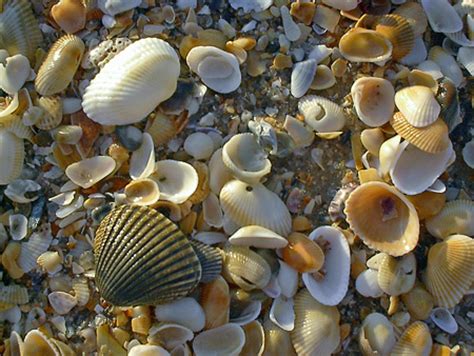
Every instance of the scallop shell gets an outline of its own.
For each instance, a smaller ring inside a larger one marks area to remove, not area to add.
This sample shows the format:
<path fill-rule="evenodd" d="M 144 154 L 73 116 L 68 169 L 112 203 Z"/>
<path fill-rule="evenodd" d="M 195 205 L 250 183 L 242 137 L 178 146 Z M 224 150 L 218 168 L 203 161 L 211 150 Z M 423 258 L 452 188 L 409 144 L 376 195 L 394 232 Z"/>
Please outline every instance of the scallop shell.
<path fill-rule="evenodd" d="M 361 352 L 365 355 L 390 355 L 390 352 L 395 344 L 396 343 L 395 332 L 393 325 L 385 316 L 379 313 L 370 313 L 364 320 L 361 327 L 359 335 L 359 344 Z"/>
<path fill-rule="evenodd" d="M 142 205 L 152 205 L 158 201 L 160 196 L 160 193 L 158 185 L 154 180 L 150 179 L 140 179 L 130 182 L 124 189 L 126 199 L 129 204 Z"/>
<path fill-rule="evenodd" d="M 209 330 L 203 332 L 196 336 L 193 342 L 193 350 L 196 356 L 220 355 L 237 356 L 245 345 L 245 334 L 241 327 L 234 323 L 228 323 L 228 324 Z"/>
<path fill-rule="evenodd" d="M 37 260 L 40 255 L 47 251 L 50 245 L 52 240 L 52 236 L 49 230 L 45 229 L 40 231 L 35 232 L 29 237 L 28 241 L 21 244 L 21 252 L 17 260 L 18 266 L 26 273 L 27 273 L 37 267 Z"/>
<path fill-rule="evenodd" d="M 309 89 L 314 79 L 317 68 L 317 61 L 313 59 L 309 59 L 295 64 L 292 71 L 290 85 L 290 90 L 292 95 L 297 98 L 304 96 Z"/>
<path fill-rule="evenodd" d="M 458 14 L 455 9 L 448 1 L 444 0 L 422 0 L 421 2 L 424 11 L 428 19 L 429 23 L 431 27 L 434 32 L 448 33 L 452 33 L 457 32 L 462 30 L 463 26 L 462 20 Z"/>
<path fill-rule="evenodd" d="M 439 307 L 432 310 L 431 319 L 439 328 L 448 333 L 452 335 L 458 331 L 458 325 L 455 319 L 448 309 Z"/>
<path fill-rule="evenodd" d="M 285 247 L 288 243 L 286 239 L 270 230 L 260 226 L 254 225 L 249 225 L 241 228 L 237 231 L 229 238 L 229 242 L 234 245 L 243 246 L 250 246 L 260 248 L 273 248 L 271 249 L 281 248 Z"/>
<path fill-rule="evenodd" d="M 195 299 L 188 297 L 186 297 L 178 300 L 156 306 L 155 311 L 155 316 L 158 321 L 175 323 L 186 327 L 195 332 L 201 331 L 204 327 L 205 323 L 205 314 L 203 309 Z"/>
<path fill-rule="evenodd" d="M 393 117 L 390 123 L 397 134 L 421 150 L 430 153 L 439 153 L 449 148 L 450 142 L 447 126 L 442 119 L 436 119 L 432 124 L 419 128 L 415 127 L 410 124 L 402 113 L 398 112 Z"/>
<path fill-rule="evenodd" d="M 338 105 L 332 101 L 320 96 L 311 96 L 313 95 L 302 98 L 298 103 L 298 110 L 304 117 L 305 121 L 311 128 L 317 132 L 332 132 L 341 130 L 344 126 L 346 121 L 343 109 Z"/>
<path fill-rule="evenodd" d="M 3 3 L 4 10 L 0 15 L 0 36 L 2 43 L 2 47 L 6 49 L 11 56 L 18 54 L 22 54 L 27 57 L 34 64 L 35 54 L 36 50 L 43 40 L 41 32 L 36 18 L 32 10 L 30 1 L 24 0 L 10 0 Z"/>
<path fill-rule="evenodd" d="M 403 302 L 407 308 L 409 312 L 412 319 L 419 320 L 424 320 L 428 318 L 432 310 L 434 305 L 434 301 L 431 295 L 422 285 L 417 283 L 408 293 L 401 296 Z"/>
<path fill-rule="evenodd" d="M 241 80 L 241 74 L 237 58 L 232 54 L 224 51 L 216 47 L 208 46 L 197 46 L 190 50 L 186 57 L 186 61 L 191 71 L 197 73 L 205 85 L 216 92 L 225 94 L 236 90 L 240 86 Z"/>
<path fill-rule="evenodd" d="M 345 33 L 341 38 L 339 42 L 339 49 L 343 57 L 352 62 L 383 62 L 389 60 L 392 55 L 393 45 L 389 40 L 379 33 L 375 31 L 361 28 L 354 28 Z"/>
<path fill-rule="evenodd" d="M 432 46 L 429 52 L 428 58 L 438 64 L 440 68 L 442 73 L 447 77 L 458 87 L 463 83 L 464 77 L 461 70 L 459 65 L 456 61 L 454 57 L 445 51 L 442 47 L 438 46 Z"/>
<path fill-rule="evenodd" d="M 103 219 L 96 233 L 94 250 L 96 258 L 96 283 L 103 297 L 113 304 L 121 306 L 164 303 L 185 296 L 196 287 L 200 280 L 202 272 L 198 257 L 187 239 L 173 223 L 161 214 L 150 208 L 137 206 L 121 206 L 116 208 Z M 175 261 L 171 265 L 168 260 Z"/>
<path fill-rule="evenodd" d="M 29 355 L 37 354 L 44 355 L 48 355 L 59 356 L 60 354 L 57 350 L 55 346 L 51 341 L 45 334 L 38 330 L 35 329 L 28 332 L 25 337 L 23 343 L 22 350 L 22 354 Z"/>
<path fill-rule="evenodd" d="M 71 164 L 66 168 L 65 173 L 69 179 L 77 185 L 83 188 L 89 188 L 113 172 L 116 166 L 116 163 L 114 159 L 108 156 L 95 156 L 97 157 L 88 158 L 76 163 Z"/>
<path fill-rule="evenodd" d="M 140 121 L 150 113 L 162 102 L 172 96 L 175 91 L 180 70 L 179 59 L 173 48 L 165 41 L 155 38 L 145 38 L 132 43 L 108 62 L 90 83 L 84 94 L 82 105 L 87 116 L 93 120 L 103 125 L 122 125 L 134 123 Z M 130 105 L 133 100 L 134 105 Z"/>
<path fill-rule="evenodd" d="M 60 125 L 62 121 L 63 115 L 62 99 L 58 96 L 53 96 L 49 97 L 42 97 L 38 99 L 38 106 L 42 108 L 44 112 L 43 116 L 35 123 L 36 127 L 42 130 L 50 130 Z"/>
<path fill-rule="evenodd" d="M 432 246 L 428 253 L 427 265 L 425 277 L 425 283 L 428 290 L 434 298 L 436 305 L 443 307 L 450 308 L 459 303 L 463 296 L 470 288 L 474 280 L 474 266 L 472 263 L 474 256 L 474 242 L 472 238 L 462 235 L 453 235 L 447 239 Z"/>
<path fill-rule="evenodd" d="M 230 302 L 231 301 L 229 291 L 229 287 L 225 279 L 220 276 L 211 282 L 203 285 L 201 290 L 200 303 L 203 308 L 206 318 L 205 329 L 212 329 L 226 324 L 229 322 Z"/>
<path fill-rule="evenodd" d="M 438 214 L 425 220 L 426 228 L 430 234 L 438 238 L 445 239 L 451 235 L 456 234 L 460 234 L 470 236 L 474 236 L 474 202 L 467 200 L 457 200 L 448 202 Z"/>
<path fill-rule="evenodd" d="M 390 356 L 403 356 L 412 355 L 429 356 L 432 348 L 432 340 L 430 332 L 428 326 L 424 323 L 420 321 L 416 321 L 409 326 L 403 333 L 400 338 L 395 345 L 391 352 Z"/>
<path fill-rule="evenodd" d="M 423 35 L 425 33 L 428 23 L 426 15 L 422 7 L 419 3 L 415 2 L 406 2 L 406 3 L 396 8 L 393 13 L 401 16 L 405 18 L 411 25 L 413 30 L 416 37 Z"/>
<path fill-rule="evenodd" d="M 424 86 L 417 85 L 404 88 L 395 94 L 395 103 L 400 111 L 411 125 L 415 127 L 420 128 L 427 126 L 433 123 L 439 116 L 441 109 L 431 89 Z"/>
<path fill-rule="evenodd" d="M 427 48 L 424 41 L 423 42 L 423 37 L 420 35 L 415 38 L 412 50 L 405 56 L 398 61 L 402 64 L 411 66 L 419 64 L 426 60 L 428 53 Z"/>
<path fill-rule="evenodd" d="M 359 119 L 369 126 L 372 127 L 380 126 L 388 122 L 392 116 L 395 106 L 394 99 L 395 91 L 392 84 L 388 80 L 374 77 L 364 77 L 355 81 L 351 88 L 351 93 L 355 108 Z"/>
<path fill-rule="evenodd" d="M 146 178 L 152 174 L 155 169 L 155 150 L 152 138 L 150 134 L 144 132 L 142 142 L 139 148 L 132 153 L 130 160 L 130 164 L 129 173 L 131 178 L 136 179 L 141 179 Z"/>
<path fill-rule="evenodd" d="M 270 173 L 271 167 L 271 163 L 267 156 L 267 155 L 258 143 L 256 137 L 251 133 L 245 133 L 233 136 L 223 147 L 222 152 L 222 159 L 227 168 L 231 171 L 234 176 L 244 182 L 251 184 L 258 183 L 262 177 Z"/>
<path fill-rule="evenodd" d="M 252 185 L 236 180 L 232 180 L 223 187 L 220 193 L 220 200 L 223 211 L 229 218 L 241 226 L 252 225 L 259 225 L 275 232 L 283 236 L 287 236 L 291 230 L 291 217 L 287 207 L 279 197 L 274 193 L 261 184 Z"/>
<path fill-rule="evenodd" d="M 385 183 L 372 181 L 361 185 L 352 192 L 346 202 L 345 214 L 352 230 L 360 237 L 365 244 L 374 249 L 382 251 L 394 256 L 400 256 L 405 254 L 414 249 L 417 244 L 419 235 L 419 225 L 418 216 L 414 206 L 406 197 L 394 188 Z"/>
<path fill-rule="evenodd" d="M 21 139 L 12 133 L 4 129 L 0 129 L 0 162 L 2 162 L 2 168 L 0 174 L 0 185 L 6 185 L 12 182 L 19 177 L 23 168 L 23 165 L 25 153 L 23 139 Z"/>
<path fill-rule="evenodd" d="M 83 41 L 79 37 L 72 35 L 67 35 L 58 39 L 49 50 L 48 54 L 39 69 L 35 81 L 35 89 L 40 95 L 47 96 L 56 94 L 64 90 L 71 82 L 80 64 L 85 48 Z"/>
<path fill-rule="evenodd" d="M 390 296 L 397 296 L 409 292 L 414 286 L 416 278 L 416 261 L 413 253 L 405 254 L 401 259 L 398 260 L 391 256 L 385 255 L 379 267 L 378 274 L 378 283 L 381 289 Z"/>
<path fill-rule="evenodd" d="M 242 355 L 252 355 L 261 356 L 263 353 L 265 345 L 265 336 L 264 329 L 259 321 L 252 321 L 252 322 L 242 327 L 245 333 L 245 344 L 241 352 Z"/>
<path fill-rule="evenodd" d="M 331 355 L 337 348 L 340 341 L 340 331 L 339 327 L 340 315 L 336 307 L 332 306 L 325 306 L 314 299 L 306 289 L 302 289 L 295 297 L 294 305 L 295 313 L 295 325 L 294 329 L 291 333 L 291 341 L 298 355 Z"/>
<path fill-rule="evenodd" d="M 457 57 L 458 62 L 460 62 L 469 73 L 472 76 L 474 76 L 474 48 L 472 47 L 461 47 L 458 52 Z"/>

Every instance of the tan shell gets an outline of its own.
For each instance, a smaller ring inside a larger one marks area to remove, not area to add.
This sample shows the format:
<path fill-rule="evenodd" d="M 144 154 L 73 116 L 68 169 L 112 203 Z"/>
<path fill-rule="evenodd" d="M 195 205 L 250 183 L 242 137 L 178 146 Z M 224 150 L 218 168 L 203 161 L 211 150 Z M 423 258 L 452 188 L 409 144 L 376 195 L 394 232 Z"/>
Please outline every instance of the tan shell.
<path fill-rule="evenodd" d="M 429 317 L 434 306 L 434 302 L 433 298 L 429 292 L 425 289 L 423 285 L 419 284 L 415 284 L 414 288 L 407 293 L 401 296 L 403 302 L 407 308 L 409 312 L 411 317 L 416 320 L 425 320 Z"/>
<path fill-rule="evenodd" d="M 242 327 L 245 333 L 245 344 L 241 352 L 242 355 L 252 355 L 261 356 L 263 353 L 265 345 L 265 336 L 264 329 L 260 323 L 260 322 L 255 320 L 243 326 Z"/>
<path fill-rule="evenodd" d="M 230 304 L 231 299 L 230 298 L 229 287 L 226 281 L 220 276 L 213 281 L 202 286 L 200 298 L 200 303 L 205 313 L 206 319 L 205 329 L 210 329 L 224 325 L 229 322 Z"/>
<path fill-rule="evenodd" d="M 397 7 L 393 13 L 401 16 L 405 18 L 409 23 L 412 27 L 415 37 L 418 36 L 423 35 L 426 30 L 428 23 L 427 18 L 424 11 L 422 7 L 419 3 L 415 2 L 405 2 L 407 3 L 401 5 L 401 6 Z"/>
<path fill-rule="evenodd" d="M 23 166 L 25 154 L 24 144 L 23 139 L 18 138 L 16 135 L 4 129 L 0 129 L 0 162 L 2 162 L 2 168 L 0 171 L 0 185 L 4 185 L 8 184 L 20 176 Z"/>
<path fill-rule="evenodd" d="M 428 326 L 424 323 L 420 321 L 416 321 L 409 326 L 404 332 L 392 350 L 390 356 L 405 356 L 412 355 L 429 356 L 431 351 L 432 345 L 432 340 L 430 332 Z"/>
<path fill-rule="evenodd" d="M 162 145 L 166 143 L 177 135 L 187 123 L 187 118 L 181 117 L 172 117 L 159 112 L 157 112 L 154 118 L 148 121 L 149 126 L 145 130 L 152 136 L 154 144 L 158 146 Z"/>
<path fill-rule="evenodd" d="M 393 187 L 385 183 L 372 181 L 372 182 L 364 183 L 353 191 L 346 202 L 345 214 L 352 230 L 360 237 L 365 244 L 374 249 L 382 251 L 394 256 L 400 256 L 412 251 L 417 244 L 419 235 L 419 225 L 418 216 L 414 206 L 406 197 Z"/>
<path fill-rule="evenodd" d="M 400 111 L 406 118 L 409 123 L 414 126 L 420 128 L 427 126 L 433 123 L 439 116 L 441 109 L 431 89 L 425 86 L 418 85 L 404 88 L 398 91 L 395 95 L 395 103 Z"/>
<path fill-rule="evenodd" d="M 442 210 L 445 205 L 446 201 L 446 197 L 444 193 L 436 193 L 427 191 L 417 195 L 407 196 L 408 199 L 412 202 L 416 209 L 420 220 L 425 220 L 423 219 L 429 218 L 437 214 Z"/>
<path fill-rule="evenodd" d="M 433 92 L 436 95 L 438 91 L 439 85 L 436 79 L 434 79 L 432 75 L 430 73 L 420 70 L 416 69 L 412 69 L 408 75 L 408 81 L 411 86 L 421 85 L 430 88 Z"/>
<path fill-rule="evenodd" d="M 217 328 L 205 331 L 196 336 L 193 342 L 193 350 L 196 356 L 221 355 L 238 355 L 244 346 L 245 342 L 245 333 L 239 325 L 232 323 L 227 324 Z"/>
<path fill-rule="evenodd" d="M 87 8 L 81 0 L 61 0 L 53 6 L 50 13 L 52 17 L 61 28 L 67 33 L 74 33 L 79 31 L 85 27 L 86 20 Z"/>
<path fill-rule="evenodd" d="M 42 108 L 44 112 L 43 116 L 36 122 L 35 121 L 35 126 L 42 130 L 50 130 L 60 125 L 63 117 L 63 108 L 62 99 L 58 96 L 52 96 L 50 97 L 42 97 L 38 99 L 38 106 Z"/>
<path fill-rule="evenodd" d="M 290 337 L 290 333 L 282 329 L 276 325 L 268 318 L 264 324 L 265 336 L 265 346 L 263 355 L 268 356 L 272 356 L 281 353 L 288 356 L 296 356 L 296 353 L 293 347 Z"/>
<path fill-rule="evenodd" d="M 344 57 L 350 61 L 355 62 L 382 62 L 391 59 L 393 47 L 392 43 L 382 35 L 375 31 L 361 28 L 354 28 L 344 34 L 339 41 L 339 50 Z"/>
<path fill-rule="evenodd" d="M 359 335 L 359 344 L 361 352 L 366 356 L 373 355 L 388 355 L 396 342 L 394 328 L 392 324 L 384 315 L 377 313 L 371 313 L 364 319 Z"/>
<path fill-rule="evenodd" d="M 79 37 L 72 35 L 66 35 L 57 40 L 50 49 L 47 56 L 39 68 L 35 82 L 35 88 L 40 95 L 47 96 L 56 94 L 64 90 L 71 82 L 81 62 L 85 47 L 84 43 Z"/>
<path fill-rule="evenodd" d="M 29 331 L 27 335 L 25 336 L 22 350 L 24 355 L 32 355 L 37 354 L 47 356 L 59 356 L 60 354 L 54 345 L 45 334 L 35 328 L 34 330 Z"/>
<path fill-rule="evenodd" d="M 397 296 L 409 292 L 414 286 L 416 278 L 416 260 L 412 252 L 405 255 L 400 259 L 398 260 L 391 256 L 385 255 L 379 267 L 378 274 L 378 283 L 381 289 L 390 296 Z"/>
<path fill-rule="evenodd" d="M 229 237 L 229 242 L 234 245 L 245 246 L 251 246 L 259 248 L 281 248 L 285 247 L 288 243 L 287 239 L 277 234 L 270 230 L 260 226 L 254 225 L 250 225 L 241 228 L 235 232 L 232 236 Z"/>
<path fill-rule="evenodd" d="M 325 259 L 324 253 L 320 246 L 304 234 L 293 232 L 288 237 L 288 245 L 281 252 L 282 257 L 285 262 L 300 273 L 312 272 L 316 272 L 321 269 L 324 263 Z"/>
<path fill-rule="evenodd" d="M 146 179 L 142 179 L 134 180 L 131 182 L 124 188 L 124 192 L 126 196 L 126 199 L 129 204 L 142 205 L 152 205 L 158 201 L 160 196 L 160 193 L 158 185 L 154 180 L 145 178 Z"/>
<path fill-rule="evenodd" d="M 385 139 L 383 132 L 380 128 L 374 128 L 372 129 L 366 129 L 362 131 L 360 137 L 362 145 L 364 146 L 371 155 L 378 157 L 381 145 L 382 145 Z"/>
<path fill-rule="evenodd" d="M 444 239 L 453 234 L 461 234 L 469 236 L 474 236 L 474 202 L 469 200 L 456 200 L 447 203 L 441 211 L 436 215 L 426 220 L 426 227 L 429 233 L 435 237 Z"/>
<path fill-rule="evenodd" d="M 116 163 L 114 159 L 108 156 L 98 156 L 86 159 L 79 162 L 68 165 L 65 172 L 68 178 L 76 184 L 84 188 L 89 188 L 110 174 L 115 169 Z"/>
<path fill-rule="evenodd" d="M 314 90 L 324 90 L 330 88 L 336 84 L 336 80 L 334 75 L 330 68 L 327 66 L 322 64 L 317 66 L 316 72 L 313 80 L 311 84 L 310 88 Z"/>

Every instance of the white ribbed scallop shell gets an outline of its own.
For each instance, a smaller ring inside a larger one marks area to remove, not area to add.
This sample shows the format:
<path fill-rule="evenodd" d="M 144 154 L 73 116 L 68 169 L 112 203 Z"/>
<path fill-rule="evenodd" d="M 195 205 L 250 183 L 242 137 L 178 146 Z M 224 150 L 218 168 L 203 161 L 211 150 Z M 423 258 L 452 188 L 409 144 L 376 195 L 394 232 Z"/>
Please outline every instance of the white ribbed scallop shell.
<path fill-rule="evenodd" d="M 22 171 L 25 153 L 23 139 L 18 138 L 16 135 L 6 130 L 1 129 L 0 132 L 0 160 L 1 164 L 0 177 L 0 185 L 4 185 L 8 184 L 17 178 L 18 178 Z"/>

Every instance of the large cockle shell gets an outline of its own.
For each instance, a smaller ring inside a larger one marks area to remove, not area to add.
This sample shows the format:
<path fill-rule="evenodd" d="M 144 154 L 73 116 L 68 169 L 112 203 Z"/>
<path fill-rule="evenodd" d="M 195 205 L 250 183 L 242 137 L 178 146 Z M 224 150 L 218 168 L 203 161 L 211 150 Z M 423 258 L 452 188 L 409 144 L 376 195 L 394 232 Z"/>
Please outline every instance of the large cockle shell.
<path fill-rule="evenodd" d="M 186 61 L 191 70 L 199 75 L 204 84 L 213 90 L 220 93 L 229 93 L 235 90 L 240 86 L 241 80 L 241 74 L 237 58 L 232 54 L 224 51 L 216 47 L 208 46 L 198 46 L 191 49 L 186 58 Z"/>
<path fill-rule="evenodd" d="M 403 333 L 400 338 L 397 342 L 392 350 L 390 355 L 394 356 L 415 355 L 426 356 L 430 355 L 432 347 L 432 340 L 430 332 L 428 326 L 424 323 L 420 321 L 416 321 L 409 326 Z"/>
<path fill-rule="evenodd" d="M 419 128 L 427 126 L 433 123 L 439 116 L 441 109 L 440 105 L 437 102 L 431 89 L 427 87 L 419 85 L 411 86 L 398 91 L 395 95 L 395 103 L 400 111 L 405 116 L 407 121 L 413 126 Z"/>
<path fill-rule="evenodd" d="M 430 234 L 438 238 L 444 239 L 454 234 L 460 234 L 470 236 L 474 236 L 474 202 L 467 200 L 457 200 L 448 202 L 438 214 L 426 220 L 426 228 Z"/>
<path fill-rule="evenodd" d="M 449 1 L 443 0 L 422 0 L 421 2 L 424 11 L 428 19 L 429 23 L 431 27 L 434 32 L 451 33 L 457 32 L 462 30 L 463 26 L 462 20 L 454 8 Z"/>
<path fill-rule="evenodd" d="M 108 156 L 98 156 L 90 158 L 71 164 L 67 167 L 65 172 L 68 178 L 77 185 L 83 188 L 89 188 L 113 172 L 116 166 L 116 163 L 114 159 Z"/>
<path fill-rule="evenodd" d="M 369 126 L 374 127 L 380 126 L 388 122 L 392 116 L 395 107 L 394 100 L 395 91 L 392 84 L 388 80 L 374 77 L 364 77 L 355 81 L 351 88 L 351 93 L 356 111 L 359 119 Z"/>
<path fill-rule="evenodd" d="M 353 191 L 346 202 L 345 214 L 352 230 L 371 248 L 385 252 L 393 256 L 400 256 L 409 252 L 415 247 L 418 241 L 419 233 L 419 225 L 418 216 L 414 206 L 406 197 L 394 188 L 385 183 L 372 181 L 361 185 Z"/>
<path fill-rule="evenodd" d="M 355 62 L 383 62 L 389 60 L 392 55 L 393 45 L 387 38 L 375 31 L 362 28 L 355 28 L 345 33 L 341 38 L 339 44 L 339 50 L 344 57 L 350 61 Z"/>
<path fill-rule="evenodd" d="M 341 130 L 344 126 L 345 122 L 345 116 L 342 108 L 334 102 L 323 97 L 310 95 L 303 98 L 298 102 L 298 110 L 304 117 L 305 121 L 311 128 L 317 132 L 333 132 Z"/>
<path fill-rule="evenodd" d="M 472 263 L 474 256 L 474 242 L 472 238 L 462 235 L 453 235 L 447 239 L 432 246 L 428 252 L 427 267 L 425 273 L 425 285 L 434 298 L 435 304 L 442 307 L 450 308 L 458 304 L 463 296 L 470 288 L 474 280 L 474 264 Z"/>
<path fill-rule="evenodd" d="M 24 142 L 14 134 L 4 129 L 0 129 L 0 162 L 2 162 L 2 167 L 0 171 L 0 185 L 5 185 L 10 183 L 19 177 L 23 168 L 23 164 L 25 155 Z"/>
<path fill-rule="evenodd" d="M 223 147 L 222 152 L 222 159 L 224 163 L 234 176 L 244 182 L 251 184 L 258 183 L 262 177 L 269 173 L 271 169 L 271 163 L 266 154 L 257 141 L 256 137 L 250 133 L 234 135 Z"/>
<path fill-rule="evenodd" d="M 294 305 L 295 315 L 295 326 L 291 334 L 292 343 L 296 351 L 300 355 L 329 355 L 333 353 L 339 345 L 340 339 L 340 332 L 339 325 L 340 315 L 336 307 L 332 306 L 325 306 L 314 299 L 306 289 L 302 289 L 295 297 Z"/>
<path fill-rule="evenodd" d="M 383 315 L 379 313 L 371 313 L 364 319 L 359 335 L 359 344 L 361 352 L 365 355 L 373 355 L 375 354 L 383 356 L 388 356 L 396 342 L 394 328 L 391 322 Z"/>
<path fill-rule="evenodd" d="M 253 225 L 243 227 L 238 230 L 229 238 L 229 242 L 234 245 L 245 246 L 251 246 L 259 248 L 282 248 L 286 246 L 288 242 L 285 238 L 277 234 L 270 230 L 260 226 Z"/>
<path fill-rule="evenodd" d="M 384 292 L 391 296 L 397 296 L 409 292 L 414 286 L 416 278 L 416 262 L 414 254 L 410 253 L 405 255 L 398 260 L 390 255 L 384 254 L 378 270 L 378 284 Z"/>
<path fill-rule="evenodd" d="M 71 82 L 80 64 L 85 48 L 83 41 L 79 37 L 72 35 L 67 35 L 58 39 L 49 50 L 48 54 L 38 71 L 35 81 L 35 87 L 38 93 L 44 96 L 54 95 L 64 90 Z"/>
<path fill-rule="evenodd" d="M 87 116 L 98 123 L 105 125 L 123 125 L 137 122 L 141 120 L 154 110 L 157 105 L 172 96 L 176 89 L 180 68 L 178 55 L 170 45 L 162 40 L 154 38 L 145 38 L 137 41 L 127 47 L 108 62 L 90 83 L 83 97 L 82 105 Z"/>
<path fill-rule="evenodd" d="M 291 217 L 287 207 L 277 195 L 261 184 L 252 185 L 236 180 L 232 180 L 223 187 L 220 193 L 220 200 L 223 211 L 229 218 L 240 226 L 253 225 L 259 225 L 275 232 L 283 236 L 287 236 L 291 230 Z"/>
<path fill-rule="evenodd" d="M 245 334 L 242 328 L 238 325 L 234 323 L 228 323 L 228 324 L 209 330 L 203 332 L 197 336 L 195 338 L 193 342 L 193 350 L 196 356 L 220 355 L 237 356 L 245 345 Z"/>

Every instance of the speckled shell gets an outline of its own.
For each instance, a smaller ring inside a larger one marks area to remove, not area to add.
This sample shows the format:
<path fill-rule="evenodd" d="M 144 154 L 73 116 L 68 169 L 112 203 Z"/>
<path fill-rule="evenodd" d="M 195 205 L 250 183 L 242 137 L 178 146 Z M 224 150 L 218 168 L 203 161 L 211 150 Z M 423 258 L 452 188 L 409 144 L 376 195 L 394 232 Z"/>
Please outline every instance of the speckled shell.
<path fill-rule="evenodd" d="M 428 326 L 424 323 L 420 321 L 416 321 L 409 326 L 404 332 L 392 350 L 390 356 L 408 356 L 413 355 L 426 356 L 430 355 L 431 350 L 432 346 L 432 340 Z"/>
<path fill-rule="evenodd" d="M 47 96 L 59 93 L 65 89 L 71 82 L 80 64 L 85 48 L 83 41 L 79 37 L 72 35 L 66 35 L 57 40 L 50 49 L 47 56 L 39 68 L 35 82 L 35 88 L 40 95 Z"/>
<path fill-rule="evenodd" d="M 161 214 L 150 208 L 135 206 L 119 206 L 103 219 L 96 233 L 94 248 L 96 259 L 96 283 L 103 298 L 115 305 L 126 306 L 144 304 L 156 304 L 168 302 L 185 296 L 196 287 L 201 278 L 202 272 L 198 257 L 187 239 L 175 224 Z"/>
<path fill-rule="evenodd" d="M 19 138 L 14 134 L 4 129 L 0 129 L 0 162 L 2 162 L 2 166 L 0 172 L 0 185 L 4 185 L 8 184 L 17 178 L 18 178 L 22 171 L 25 154 L 24 145 L 23 140 Z"/>

